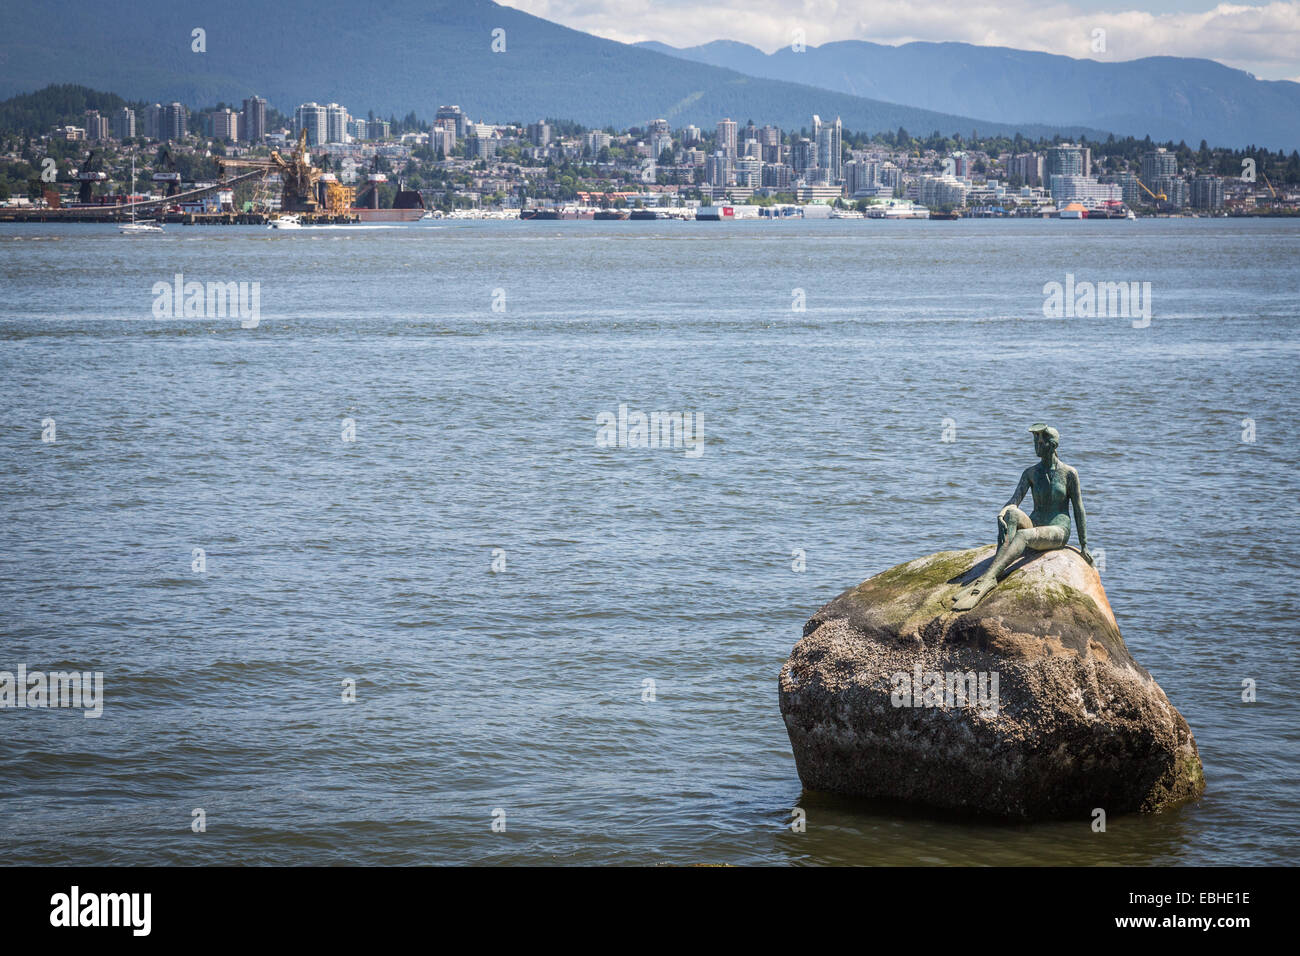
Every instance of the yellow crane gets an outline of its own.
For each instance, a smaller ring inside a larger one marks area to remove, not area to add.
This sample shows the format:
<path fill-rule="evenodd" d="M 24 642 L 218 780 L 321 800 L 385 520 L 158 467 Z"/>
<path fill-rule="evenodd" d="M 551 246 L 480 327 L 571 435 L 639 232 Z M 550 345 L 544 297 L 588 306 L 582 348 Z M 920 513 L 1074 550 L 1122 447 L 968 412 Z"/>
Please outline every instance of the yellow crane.
<path fill-rule="evenodd" d="M 1135 176 L 1135 179 L 1139 186 L 1144 190 L 1156 201 L 1167 201 L 1167 195 L 1162 192 L 1158 194 L 1151 191 L 1139 178 Z"/>

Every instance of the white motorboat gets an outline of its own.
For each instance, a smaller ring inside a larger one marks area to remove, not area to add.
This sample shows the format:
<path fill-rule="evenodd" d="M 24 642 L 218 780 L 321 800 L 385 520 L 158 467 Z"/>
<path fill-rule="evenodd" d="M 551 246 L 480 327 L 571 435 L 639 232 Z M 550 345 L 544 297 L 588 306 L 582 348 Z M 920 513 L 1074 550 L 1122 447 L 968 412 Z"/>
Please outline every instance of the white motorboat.
<path fill-rule="evenodd" d="M 269 221 L 269 228 L 280 229 L 292 229 L 303 228 L 299 215 L 283 215 Z"/>

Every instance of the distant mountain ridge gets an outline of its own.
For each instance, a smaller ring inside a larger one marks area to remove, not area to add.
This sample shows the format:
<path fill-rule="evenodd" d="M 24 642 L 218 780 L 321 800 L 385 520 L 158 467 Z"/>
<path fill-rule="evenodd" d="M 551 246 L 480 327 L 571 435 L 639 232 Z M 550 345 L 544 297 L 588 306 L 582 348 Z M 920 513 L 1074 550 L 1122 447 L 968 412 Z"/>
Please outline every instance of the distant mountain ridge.
<path fill-rule="evenodd" d="M 271 6 L 259 0 L 225 0 L 219 5 L 193 0 L 52 0 L 26 11 L 12 10 L 0 39 L 0 99 L 55 83 L 74 83 L 136 99 L 208 105 L 258 94 L 289 114 L 300 102 L 339 102 L 358 115 L 414 112 L 430 119 L 439 104 L 458 103 L 476 120 L 525 122 L 547 116 L 575 120 L 589 126 L 633 127 L 662 116 L 677 126 L 693 123 L 708 128 L 724 117 L 797 129 L 811 124 L 811 113 L 841 117 L 846 128 L 867 133 L 904 127 L 917 134 L 962 132 L 1105 137 L 1103 130 L 1029 123 L 999 123 L 943 110 L 926 110 L 783 81 L 759 78 L 582 33 L 486 0 L 373 0 L 362 6 L 335 0 L 286 0 Z M 205 29 L 206 52 L 191 51 L 193 29 Z M 492 53 L 493 30 L 503 30 L 506 53 Z"/>
<path fill-rule="evenodd" d="M 1204 138 L 1213 146 L 1257 145 L 1287 151 L 1300 148 L 1300 82 L 1259 80 L 1247 73 L 1203 58 L 1153 57 L 1115 63 L 1043 53 L 960 43 L 917 42 L 894 46 L 862 41 L 839 41 L 797 52 L 787 46 L 770 54 L 747 44 L 724 40 L 682 49 L 655 42 L 637 44 L 643 48 L 768 79 L 794 81 L 839 92 L 930 109 L 941 103 L 948 112 L 986 117 L 994 122 L 1087 126 L 1140 137 L 1149 133 L 1154 140 L 1186 140 L 1193 148 Z"/>

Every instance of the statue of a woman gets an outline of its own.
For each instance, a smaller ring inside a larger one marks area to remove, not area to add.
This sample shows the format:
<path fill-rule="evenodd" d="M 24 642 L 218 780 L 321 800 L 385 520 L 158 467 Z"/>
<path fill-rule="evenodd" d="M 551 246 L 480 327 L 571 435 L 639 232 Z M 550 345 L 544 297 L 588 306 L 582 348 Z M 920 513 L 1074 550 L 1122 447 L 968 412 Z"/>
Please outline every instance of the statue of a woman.
<path fill-rule="evenodd" d="M 998 515 L 998 548 L 990 565 L 983 575 L 953 599 L 953 611 L 973 609 L 996 585 L 1009 565 L 1023 555 L 1026 549 L 1040 552 L 1062 548 L 1069 539 L 1071 525 L 1069 511 L 1071 505 L 1078 525 L 1080 554 L 1092 565 L 1093 560 L 1086 543 L 1086 515 L 1082 504 L 1079 478 L 1076 469 L 1059 461 L 1056 455 L 1060 434 L 1054 427 L 1036 423 L 1029 430 L 1034 436 L 1034 448 L 1041 461 L 1023 472 L 1014 494 Z M 1018 507 L 1030 489 L 1033 494 L 1034 510 L 1027 515 Z"/>

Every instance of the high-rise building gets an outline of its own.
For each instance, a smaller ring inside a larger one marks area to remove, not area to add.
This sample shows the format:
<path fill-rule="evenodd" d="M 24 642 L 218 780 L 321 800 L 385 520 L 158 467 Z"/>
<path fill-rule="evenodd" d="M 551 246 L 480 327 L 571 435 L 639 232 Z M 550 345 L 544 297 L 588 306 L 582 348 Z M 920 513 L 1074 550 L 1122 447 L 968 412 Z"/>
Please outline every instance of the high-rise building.
<path fill-rule="evenodd" d="M 212 112 L 212 136 L 216 139 L 231 142 L 237 142 L 239 138 L 239 115 L 228 108 Z"/>
<path fill-rule="evenodd" d="M 115 111 L 113 115 L 113 137 L 119 140 L 127 140 L 136 136 L 136 122 L 134 109 L 123 107 Z"/>
<path fill-rule="evenodd" d="M 85 119 L 84 127 L 87 141 L 100 141 L 108 138 L 109 126 L 107 118 L 100 115 L 97 110 L 87 110 L 84 115 Z"/>
<path fill-rule="evenodd" d="M 718 149 L 707 158 L 705 168 L 705 179 L 708 184 L 715 187 L 724 187 L 730 184 L 731 176 L 731 156 L 724 150 Z"/>
<path fill-rule="evenodd" d="M 266 139 L 266 116 L 267 100 L 257 95 L 244 99 L 241 126 L 242 138 L 249 142 L 256 143 Z"/>
<path fill-rule="evenodd" d="M 1223 178 L 1215 175 L 1197 175 L 1192 182 L 1190 189 L 1190 202 L 1193 208 L 1208 210 L 1215 210 L 1223 208 L 1224 198 Z"/>
<path fill-rule="evenodd" d="M 762 128 L 759 132 L 758 138 L 761 145 L 765 147 L 772 146 L 780 147 L 782 134 L 780 128 L 768 125 Z"/>
<path fill-rule="evenodd" d="M 1052 176 L 1073 176 L 1086 177 L 1090 175 L 1090 148 L 1068 143 L 1047 148 L 1043 173 L 1044 179 L 1050 183 Z"/>
<path fill-rule="evenodd" d="M 735 165 L 735 183 L 740 186 L 752 188 L 759 188 L 762 184 L 762 161 L 755 158 L 743 158 L 738 160 Z"/>
<path fill-rule="evenodd" d="M 445 105 L 438 108 L 435 118 L 437 120 L 449 119 L 455 122 L 455 132 L 458 138 L 466 138 L 469 134 L 470 120 L 458 105 Z"/>
<path fill-rule="evenodd" d="M 529 124 L 527 128 L 527 135 L 530 142 L 534 145 L 540 147 L 545 147 L 549 145 L 551 141 L 552 131 L 551 126 L 542 119 L 534 123 Z"/>
<path fill-rule="evenodd" d="M 187 112 L 184 106 L 178 102 L 173 102 L 162 107 L 159 116 L 158 138 L 164 140 L 181 140 L 188 134 Z"/>
<path fill-rule="evenodd" d="M 391 135 L 391 125 L 389 121 L 377 119 L 373 121 L 367 121 L 367 130 L 369 137 L 372 141 L 376 141 L 388 139 Z"/>
<path fill-rule="evenodd" d="M 160 139 L 162 108 L 160 104 L 154 103 L 143 110 L 141 135 L 148 139 L 155 140 Z"/>
<path fill-rule="evenodd" d="M 1138 178 L 1135 174 L 1126 172 L 1104 174 L 1098 177 L 1099 181 L 1105 183 L 1112 183 L 1120 186 L 1124 202 L 1131 205 L 1140 201 Z"/>
<path fill-rule="evenodd" d="M 879 183 L 892 188 L 896 188 L 901 185 L 903 176 L 902 169 L 891 162 L 885 162 L 881 166 L 877 176 Z"/>
<path fill-rule="evenodd" d="M 1177 157 L 1162 147 L 1142 154 L 1140 165 L 1140 177 L 1155 192 L 1159 192 L 1152 184 L 1154 180 L 1164 177 L 1175 177 L 1178 172 Z"/>
<path fill-rule="evenodd" d="M 1042 184 L 1044 173 L 1044 160 L 1043 156 L 1035 152 L 1013 155 L 1008 165 L 1010 176 L 1019 179 L 1025 186 L 1038 186 Z"/>
<path fill-rule="evenodd" d="M 810 139 L 803 137 L 796 137 L 791 145 L 791 160 L 790 165 L 800 174 L 805 174 L 808 170 L 817 168 L 817 155 L 816 144 Z"/>
<path fill-rule="evenodd" d="M 350 118 L 346 108 L 336 103 L 330 103 L 325 108 L 325 143 L 347 143 L 347 123 Z"/>
<path fill-rule="evenodd" d="M 870 160 L 855 160 L 844 164 L 844 181 L 847 195 L 851 197 L 869 192 L 879 184 L 879 176 L 881 165 L 878 161 Z"/>
<path fill-rule="evenodd" d="M 430 130 L 430 147 L 436 156 L 440 151 L 444 158 L 451 156 L 456 144 L 456 134 L 453 121 L 444 121 L 446 125 L 435 124 Z"/>
<path fill-rule="evenodd" d="M 688 146 L 697 144 L 701 142 L 702 138 L 700 129 L 693 125 L 689 125 L 683 128 L 682 141 L 684 145 Z"/>
<path fill-rule="evenodd" d="M 1166 197 L 1165 203 L 1171 208 L 1182 208 L 1188 205 L 1189 195 L 1187 180 L 1174 174 L 1173 176 L 1156 176 L 1147 184 L 1153 193 L 1159 194 L 1163 193 Z"/>
<path fill-rule="evenodd" d="M 787 192 L 793 184 L 793 171 L 788 165 L 780 164 L 765 164 L 762 169 L 762 186 L 776 189 Z"/>
<path fill-rule="evenodd" d="M 716 129 L 717 149 L 725 152 L 728 158 L 734 158 L 737 154 L 738 141 L 737 137 L 738 129 L 736 121 L 728 118 L 718 122 Z"/>
<path fill-rule="evenodd" d="M 843 179 L 842 160 L 842 124 L 838 116 L 833 123 L 822 124 L 817 116 L 813 117 L 817 127 L 817 166 L 826 170 L 828 182 L 833 185 Z"/>
<path fill-rule="evenodd" d="M 328 124 L 326 108 L 314 102 L 300 105 L 295 112 L 295 133 L 299 134 L 305 129 L 307 134 L 307 145 L 311 146 L 323 144 L 328 141 Z"/>

